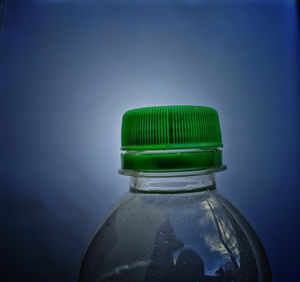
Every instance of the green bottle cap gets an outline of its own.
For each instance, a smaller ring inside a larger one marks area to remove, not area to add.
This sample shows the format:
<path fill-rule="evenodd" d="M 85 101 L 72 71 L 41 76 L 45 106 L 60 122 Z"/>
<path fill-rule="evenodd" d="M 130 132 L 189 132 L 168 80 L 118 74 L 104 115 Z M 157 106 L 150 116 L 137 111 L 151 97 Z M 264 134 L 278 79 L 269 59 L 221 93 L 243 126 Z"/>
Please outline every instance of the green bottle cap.
<path fill-rule="evenodd" d="M 183 106 L 160 106 L 140 108 L 128 111 L 123 115 L 122 128 L 121 149 L 125 151 L 121 154 L 122 170 L 126 170 L 142 172 L 180 171 L 193 170 L 200 170 L 222 166 L 222 152 L 219 147 L 223 147 L 222 142 L 219 120 L 217 111 L 213 108 L 201 106 Z"/>

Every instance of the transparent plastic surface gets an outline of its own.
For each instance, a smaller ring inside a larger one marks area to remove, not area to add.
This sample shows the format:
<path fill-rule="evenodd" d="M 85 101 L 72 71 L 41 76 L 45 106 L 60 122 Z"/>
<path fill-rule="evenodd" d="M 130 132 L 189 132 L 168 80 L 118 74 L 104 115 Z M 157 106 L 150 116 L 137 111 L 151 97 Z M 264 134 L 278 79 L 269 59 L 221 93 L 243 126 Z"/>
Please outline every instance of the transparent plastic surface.
<path fill-rule="evenodd" d="M 171 281 L 185 282 L 220 281 L 238 281 L 263 282 L 272 281 L 267 258 L 260 242 L 252 228 L 234 207 L 214 190 L 209 189 L 202 191 L 195 189 L 188 191 L 164 193 L 150 193 L 146 191 L 134 189 L 135 193 L 129 192 L 120 200 L 115 209 L 97 232 L 88 249 L 82 264 L 79 281 L 84 282 L 129 282 L 142 281 L 146 282 Z"/>

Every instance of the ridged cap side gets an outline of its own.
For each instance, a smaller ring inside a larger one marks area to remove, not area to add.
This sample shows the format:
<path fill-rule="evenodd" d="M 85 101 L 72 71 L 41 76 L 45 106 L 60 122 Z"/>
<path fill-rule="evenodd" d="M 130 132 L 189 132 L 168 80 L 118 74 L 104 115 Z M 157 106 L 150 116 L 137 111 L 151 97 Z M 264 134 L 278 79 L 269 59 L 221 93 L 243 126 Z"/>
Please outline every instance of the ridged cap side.
<path fill-rule="evenodd" d="M 128 111 L 123 115 L 122 126 L 122 138 L 121 143 L 122 145 L 121 150 L 148 150 L 173 149 L 212 148 L 222 147 L 222 141 L 218 114 L 216 110 L 210 107 L 198 106 L 157 106 L 153 107 L 138 108 Z"/>

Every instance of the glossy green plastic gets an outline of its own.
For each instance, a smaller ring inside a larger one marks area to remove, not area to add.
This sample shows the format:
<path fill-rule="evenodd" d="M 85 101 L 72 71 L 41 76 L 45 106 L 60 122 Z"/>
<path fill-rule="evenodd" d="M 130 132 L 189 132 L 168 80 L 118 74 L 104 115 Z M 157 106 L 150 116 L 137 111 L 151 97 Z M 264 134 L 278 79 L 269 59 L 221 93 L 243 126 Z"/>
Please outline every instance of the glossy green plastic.
<path fill-rule="evenodd" d="M 121 154 L 121 160 L 122 168 L 124 169 L 138 171 L 172 171 L 197 170 L 207 169 L 213 167 L 218 167 L 222 166 L 222 151 L 218 150 L 213 151 L 186 152 L 183 153 L 181 152 L 158 154 Z"/>
<path fill-rule="evenodd" d="M 179 106 L 162 106 L 139 108 L 128 111 L 124 114 L 122 122 L 122 144 L 121 149 L 127 152 L 121 154 L 122 170 L 145 171 L 161 171 L 200 170 L 209 168 L 222 166 L 222 151 L 218 149 L 223 146 L 222 141 L 218 114 L 216 110 L 210 107 L 196 106 Z"/>

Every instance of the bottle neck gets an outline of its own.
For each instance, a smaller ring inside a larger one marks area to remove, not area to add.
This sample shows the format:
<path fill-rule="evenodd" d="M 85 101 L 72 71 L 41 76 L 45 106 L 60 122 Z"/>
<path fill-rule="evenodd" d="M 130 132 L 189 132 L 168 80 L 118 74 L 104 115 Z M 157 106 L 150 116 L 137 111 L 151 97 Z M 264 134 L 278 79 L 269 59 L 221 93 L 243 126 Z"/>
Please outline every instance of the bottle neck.
<path fill-rule="evenodd" d="M 195 175 L 175 173 L 174 172 L 166 173 L 163 176 L 158 173 L 149 175 L 145 174 L 139 175 L 132 175 L 130 179 L 130 191 L 134 193 L 153 193 L 164 194 L 185 193 L 212 190 L 216 189 L 215 177 L 214 172 L 210 171 L 209 173 L 205 174 L 193 174 Z"/>

